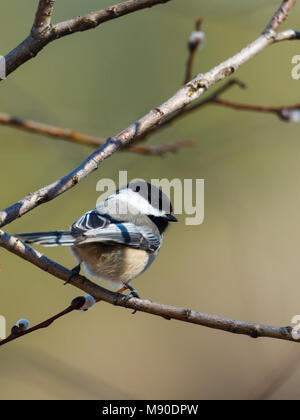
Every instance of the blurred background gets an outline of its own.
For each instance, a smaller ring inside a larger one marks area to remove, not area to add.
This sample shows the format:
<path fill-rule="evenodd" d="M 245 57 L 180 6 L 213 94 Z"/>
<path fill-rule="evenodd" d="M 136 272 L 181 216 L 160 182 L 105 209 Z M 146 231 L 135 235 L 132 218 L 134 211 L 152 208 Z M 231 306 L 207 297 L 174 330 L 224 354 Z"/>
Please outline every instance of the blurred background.
<path fill-rule="evenodd" d="M 299 125 L 281 121 L 274 115 L 235 111 L 211 105 L 150 137 L 148 144 L 157 144 L 192 138 L 196 146 L 162 158 L 119 152 L 75 188 L 51 202 L 36 209 L 6 228 L 9 233 L 67 228 L 82 213 L 94 207 L 99 194 L 95 184 L 102 178 L 111 178 L 118 182 L 118 170 L 128 170 L 128 178 L 205 178 L 205 220 L 201 226 L 185 226 L 183 214 L 167 234 L 159 257 L 147 272 L 133 283 L 143 297 L 163 303 L 187 307 L 236 319 L 283 326 L 291 324 L 292 317 L 300 313 L 300 261 Z M 132 317 L 131 311 L 101 303 L 87 313 L 73 312 L 51 326 L 0 348 L 0 399 L 187 399 L 300 398 L 300 349 L 297 344 L 269 339 L 252 339 L 139 313 Z M 1 83 L 0 110 L 17 116 L 105 137 L 114 135 L 174 93 L 183 81 L 187 55 L 186 44 L 197 17 L 203 17 L 207 42 L 195 59 L 195 72 L 204 72 L 239 50 L 258 36 L 280 3 L 274 0 L 174 1 L 109 22 L 96 29 L 66 37 L 47 46 L 37 57 L 23 66 Z M 90 148 L 0 126 L 1 168 L 1 208 L 5 208 L 27 194 L 57 179 L 78 165 L 91 152 Z M 81 292 L 0 248 L 0 313 L 6 317 L 8 328 L 23 316 L 34 325 L 66 307 Z M 300 53 L 300 42 L 285 42 L 269 48 L 241 68 L 236 75 L 248 85 L 247 91 L 235 87 L 223 97 L 246 103 L 273 105 L 299 104 L 300 80 L 293 80 L 291 58 Z M 2 0 L 0 22 L 0 54 L 4 55 L 18 44 L 29 32 L 38 1 L 14 2 Z M 111 5 L 113 1 L 85 0 L 64 0 L 57 3 L 54 16 L 56 22 Z M 46 255 L 71 268 L 75 261 L 67 248 L 38 248 Z M 298 3 L 282 28 L 299 27 L 300 7 Z"/>

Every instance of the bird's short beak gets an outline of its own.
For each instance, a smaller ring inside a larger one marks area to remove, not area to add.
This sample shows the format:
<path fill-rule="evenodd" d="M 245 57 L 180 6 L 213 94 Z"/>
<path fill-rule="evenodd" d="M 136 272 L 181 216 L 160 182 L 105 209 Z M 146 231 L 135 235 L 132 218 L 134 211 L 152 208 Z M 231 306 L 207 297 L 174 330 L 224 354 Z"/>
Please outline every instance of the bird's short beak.
<path fill-rule="evenodd" d="M 175 216 L 171 214 L 167 214 L 167 220 L 170 222 L 178 222 L 178 220 Z"/>

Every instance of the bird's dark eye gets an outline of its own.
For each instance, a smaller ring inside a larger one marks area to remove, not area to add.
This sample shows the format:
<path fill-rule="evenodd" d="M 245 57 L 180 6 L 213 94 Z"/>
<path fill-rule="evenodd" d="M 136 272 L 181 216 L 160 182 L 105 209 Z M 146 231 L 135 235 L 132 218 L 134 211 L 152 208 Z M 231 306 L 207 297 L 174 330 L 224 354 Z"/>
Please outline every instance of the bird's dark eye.
<path fill-rule="evenodd" d="M 139 192 L 140 190 L 140 186 L 137 186 L 136 188 L 136 192 Z"/>

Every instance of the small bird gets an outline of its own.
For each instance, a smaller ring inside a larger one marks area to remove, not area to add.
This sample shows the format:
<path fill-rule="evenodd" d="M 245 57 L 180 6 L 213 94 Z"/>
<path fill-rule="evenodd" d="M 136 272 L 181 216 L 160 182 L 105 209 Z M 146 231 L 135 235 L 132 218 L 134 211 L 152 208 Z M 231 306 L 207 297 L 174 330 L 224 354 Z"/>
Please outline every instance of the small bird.
<path fill-rule="evenodd" d="M 45 246 L 69 246 L 78 264 L 72 271 L 72 275 L 79 273 L 82 264 L 87 274 L 98 279 L 110 282 L 114 289 L 120 293 L 127 289 L 131 292 L 129 296 L 140 297 L 136 289 L 129 283 L 145 271 L 155 259 L 161 247 L 163 235 L 170 222 L 176 222 L 171 203 L 168 197 L 157 187 L 144 181 L 134 181 L 119 189 L 98 204 L 95 209 L 87 212 L 71 225 L 70 230 L 64 231 L 37 232 L 16 234 L 16 236 L 27 243 L 36 243 Z"/>

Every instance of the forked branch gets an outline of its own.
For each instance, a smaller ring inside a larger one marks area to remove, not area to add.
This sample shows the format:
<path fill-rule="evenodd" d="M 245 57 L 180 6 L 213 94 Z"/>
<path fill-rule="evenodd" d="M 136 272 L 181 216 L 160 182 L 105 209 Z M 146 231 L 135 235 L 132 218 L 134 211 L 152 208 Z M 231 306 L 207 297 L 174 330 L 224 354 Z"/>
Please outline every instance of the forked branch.
<path fill-rule="evenodd" d="M 46 45 L 55 40 L 77 32 L 92 29 L 103 23 L 146 8 L 169 2 L 170 0 L 129 0 L 104 9 L 89 13 L 84 16 L 77 17 L 57 24 L 51 25 L 51 17 L 55 2 L 51 0 L 40 0 L 34 23 L 30 35 L 19 45 L 5 56 L 6 64 L 6 77 L 26 62 L 36 56 Z"/>

